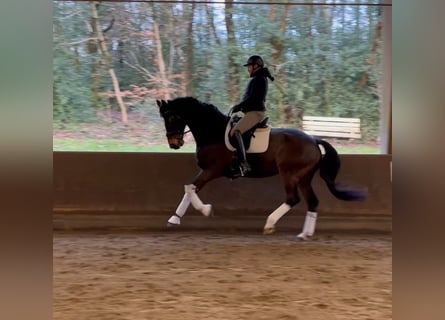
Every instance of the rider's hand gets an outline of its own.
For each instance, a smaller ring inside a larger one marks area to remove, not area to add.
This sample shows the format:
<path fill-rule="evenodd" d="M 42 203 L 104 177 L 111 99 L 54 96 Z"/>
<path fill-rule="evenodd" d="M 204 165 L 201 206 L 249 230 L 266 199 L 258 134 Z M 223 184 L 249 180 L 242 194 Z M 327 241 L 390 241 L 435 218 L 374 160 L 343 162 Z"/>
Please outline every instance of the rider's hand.
<path fill-rule="evenodd" d="M 236 105 L 232 107 L 232 113 L 235 113 L 241 111 L 241 107 L 238 105 Z"/>

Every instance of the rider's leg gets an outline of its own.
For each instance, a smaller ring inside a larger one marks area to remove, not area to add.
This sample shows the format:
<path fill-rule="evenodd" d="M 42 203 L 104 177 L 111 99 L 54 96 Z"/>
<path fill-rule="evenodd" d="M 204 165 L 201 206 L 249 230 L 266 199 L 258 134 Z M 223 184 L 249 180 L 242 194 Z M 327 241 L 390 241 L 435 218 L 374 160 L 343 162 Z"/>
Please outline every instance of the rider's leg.
<path fill-rule="evenodd" d="M 237 129 L 239 131 L 243 134 L 244 133 L 263 120 L 265 116 L 265 112 L 259 111 L 249 111 L 251 112 L 246 112 L 239 122 L 233 127 L 230 133 L 231 137 Z"/>
<path fill-rule="evenodd" d="M 237 155 L 241 171 L 241 175 L 243 176 L 251 170 L 250 166 L 247 161 L 246 154 L 241 132 L 237 129 L 234 133 L 235 138 L 237 143 L 236 142 Z"/>
<path fill-rule="evenodd" d="M 250 167 L 247 161 L 246 152 L 242 138 L 242 134 L 249 130 L 258 123 L 264 119 L 265 112 L 255 111 L 250 112 L 246 112 L 244 116 L 231 131 L 230 134 L 231 136 L 235 136 L 237 142 L 235 146 L 237 150 L 237 154 L 239 163 L 241 170 L 241 174 L 244 176 L 249 170 L 250 172 Z"/>

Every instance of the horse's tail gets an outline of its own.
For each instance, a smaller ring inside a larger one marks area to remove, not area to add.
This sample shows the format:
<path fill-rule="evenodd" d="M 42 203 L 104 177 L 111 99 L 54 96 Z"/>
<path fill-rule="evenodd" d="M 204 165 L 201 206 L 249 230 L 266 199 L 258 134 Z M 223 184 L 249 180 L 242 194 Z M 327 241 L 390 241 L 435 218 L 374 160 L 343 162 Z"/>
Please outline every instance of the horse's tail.
<path fill-rule="evenodd" d="M 326 183 L 328 188 L 333 195 L 337 198 L 342 200 L 351 201 L 356 201 L 363 200 L 367 197 L 368 193 L 367 188 L 353 188 L 349 186 L 341 185 L 335 181 L 340 168 L 340 159 L 336 150 L 331 144 L 326 141 L 320 139 L 316 139 L 317 144 L 322 145 L 325 151 L 325 154 L 320 161 L 320 175 Z"/>

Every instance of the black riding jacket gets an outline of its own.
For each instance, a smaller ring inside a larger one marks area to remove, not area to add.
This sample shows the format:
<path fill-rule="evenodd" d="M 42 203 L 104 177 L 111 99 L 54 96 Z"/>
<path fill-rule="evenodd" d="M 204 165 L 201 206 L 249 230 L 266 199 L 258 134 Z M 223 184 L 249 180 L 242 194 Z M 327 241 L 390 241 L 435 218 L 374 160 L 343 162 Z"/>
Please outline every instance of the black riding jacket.
<path fill-rule="evenodd" d="M 268 89 L 268 82 L 267 77 L 274 82 L 274 77 L 272 76 L 267 68 L 261 68 L 251 75 L 251 79 L 248 84 L 246 88 L 241 102 L 234 107 L 240 110 L 245 113 L 251 111 L 265 111 L 266 109 L 265 103 Z"/>

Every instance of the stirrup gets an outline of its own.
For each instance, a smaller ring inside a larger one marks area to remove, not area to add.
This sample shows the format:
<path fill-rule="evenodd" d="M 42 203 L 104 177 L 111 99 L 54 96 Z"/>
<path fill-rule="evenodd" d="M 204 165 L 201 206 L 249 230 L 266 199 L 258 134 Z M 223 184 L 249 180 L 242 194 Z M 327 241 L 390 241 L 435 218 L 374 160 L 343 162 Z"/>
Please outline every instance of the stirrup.
<path fill-rule="evenodd" d="M 239 165 L 241 176 L 244 176 L 251 171 L 251 169 L 250 165 L 246 162 L 241 162 Z"/>

